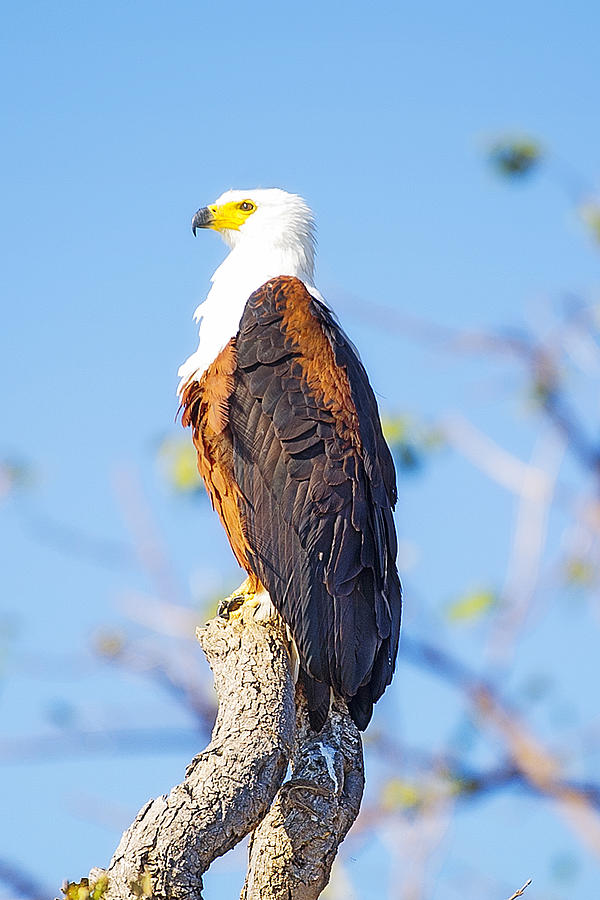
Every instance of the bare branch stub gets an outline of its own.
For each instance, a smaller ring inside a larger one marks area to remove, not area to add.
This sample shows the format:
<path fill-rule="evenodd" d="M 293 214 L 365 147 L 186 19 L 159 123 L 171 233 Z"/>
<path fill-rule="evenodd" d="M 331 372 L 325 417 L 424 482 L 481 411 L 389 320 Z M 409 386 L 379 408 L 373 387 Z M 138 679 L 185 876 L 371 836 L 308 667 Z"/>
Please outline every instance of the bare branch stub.
<path fill-rule="evenodd" d="M 292 777 L 280 789 L 266 817 L 253 833 L 250 844 L 248 872 L 240 900 L 316 900 L 328 882 L 332 865 L 338 849 L 359 812 L 364 785 L 364 772 L 361 736 L 349 715 L 343 700 L 335 700 L 329 719 L 321 733 L 316 734 L 310 729 L 305 698 L 299 688 L 296 695 L 297 709 L 297 738 L 291 765 Z"/>
<path fill-rule="evenodd" d="M 184 781 L 169 793 L 146 804 L 123 836 L 107 870 L 108 884 L 103 900 L 127 900 L 140 895 L 140 879 L 144 877 L 155 900 L 190 900 L 201 897 L 203 874 L 214 859 L 228 851 L 262 820 L 283 780 L 292 751 L 295 729 L 294 689 L 284 631 L 280 623 L 259 624 L 253 621 L 224 621 L 216 617 L 199 631 L 198 637 L 214 673 L 219 709 L 211 744 L 190 763 Z"/>
<path fill-rule="evenodd" d="M 214 674 L 219 710 L 210 745 L 188 766 L 185 780 L 167 795 L 148 802 L 124 834 L 107 870 L 92 870 L 90 884 L 102 883 L 102 900 L 132 900 L 144 896 L 159 900 L 201 900 L 202 876 L 214 859 L 228 851 L 253 829 L 247 878 L 242 895 L 243 900 L 316 900 L 327 883 L 335 855 L 359 811 L 364 785 L 362 741 L 343 701 L 336 699 L 324 729 L 318 735 L 310 728 L 306 700 L 300 687 L 295 694 L 285 629 L 280 620 L 258 623 L 248 611 L 239 619 L 213 619 L 197 634 Z M 290 760 L 291 780 L 282 784 Z"/>
<path fill-rule="evenodd" d="M 517 898 L 523 896 L 524 893 L 527 887 L 532 883 L 532 879 L 528 879 L 528 881 L 519 889 L 513 893 L 509 900 L 517 900 Z"/>

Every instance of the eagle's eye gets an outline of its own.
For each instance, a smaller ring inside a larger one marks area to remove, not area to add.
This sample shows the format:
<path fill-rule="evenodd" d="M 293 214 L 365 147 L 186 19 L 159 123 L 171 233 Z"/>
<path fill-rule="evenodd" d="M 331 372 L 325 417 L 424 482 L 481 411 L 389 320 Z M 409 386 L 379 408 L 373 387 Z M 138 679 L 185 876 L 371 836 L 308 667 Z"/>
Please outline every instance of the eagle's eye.
<path fill-rule="evenodd" d="M 239 209 L 245 212 L 249 212 L 255 210 L 255 205 L 251 201 L 245 200 L 239 204 Z"/>

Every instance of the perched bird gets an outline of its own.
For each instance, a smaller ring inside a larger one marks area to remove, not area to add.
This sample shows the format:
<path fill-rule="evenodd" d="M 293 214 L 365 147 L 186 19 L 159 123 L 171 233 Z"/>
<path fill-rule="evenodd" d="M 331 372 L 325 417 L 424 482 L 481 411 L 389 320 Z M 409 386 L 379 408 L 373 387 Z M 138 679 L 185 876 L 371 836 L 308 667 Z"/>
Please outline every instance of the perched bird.
<path fill-rule="evenodd" d="M 279 189 L 228 190 L 215 203 L 199 210 L 193 217 L 191 230 L 214 229 L 232 249 L 213 275 L 211 290 L 194 315 L 200 322 L 199 349 L 180 367 L 180 395 L 183 425 L 192 427 L 200 474 L 227 533 L 234 555 L 249 577 L 236 596 L 239 602 L 272 602 L 290 630 L 299 660 L 299 675 L 306 691 L 312 728 L 319 731 L 328 717 L 331 689 L 346 700 L 353 720 L 361 730 L 367 727 L 374 705 L 392 679 L 400 631 L 401 589 L 396 564 L 397 542 L 392 512 L 397 497 L 393 460 L 382 433 L 376 400 L 359 356 L 313 283 L 315 236 L 312 212 L 302 198 Z"/>

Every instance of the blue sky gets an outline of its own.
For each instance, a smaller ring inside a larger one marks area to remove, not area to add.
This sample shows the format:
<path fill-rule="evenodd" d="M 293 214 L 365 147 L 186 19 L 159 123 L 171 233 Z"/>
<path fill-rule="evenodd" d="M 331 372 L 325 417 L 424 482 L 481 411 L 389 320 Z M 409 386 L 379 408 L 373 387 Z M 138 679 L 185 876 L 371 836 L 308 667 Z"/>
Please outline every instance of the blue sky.
<path fill-rule="evenodd" d="M 512 431 L 515 408 L 506 398 L 494 408 L 477 388 L 481 372 L 475 365 L 430 353 L 411 338 L 370 325 L 370 302 L 455 327 L 531 322 L 549 297 L 568 290 L 598 291 L 598 260 L 563 191 L 566 168 L 598 178 L 598 6 L 590 2 L 422 3 L 270 3 L 142 2 L 89 4 L 24 1 L 4 9 L 0 47 L 3 137 L 0 146 L 3 209 L 0 230 L 3 325 L 0 335 L 1 453 L 30 461 L 38 476 L 31 490 L 1 507 L 3 607 L 16 628 L 5 662 L 2 718 L 11 738 L 53 732 L 52 711 L 66 702 L 79 723 L 165 720 L 189 728 L 190 719 L 143 679 L 96 666 L 86 650 L 92 629 L 120 619 L 118 600 L 125 590 L 151 591 L 142 572 L 107 568 L 38 540 L 33 526 L 46 518 L 100 540 L 125 542 L 129 535 L 115 494 L 115 473 L 137 471 L 173 563 L 183 599 L 193 583 L 232 585 L 238 575 L 209 510 L 169 496 L 152 462 L 156 441 L 174 427 L 176 369 L 196 345 L 191 316 L 225 250 L 213 234 L 193 240 L 189 226 L 192 213 L 230 187 L 279 186 L 304 194 L 316 212 L 319 230 L 318 284 L 358 345 L 383 407 L 431 419 L 449 408 L 459 409 L 516 452 L 527 454 L 532 438 L 528 424 Z M 170 753 L 5 766 L 4 794 L 16 822 L 0 840 L 4 853 L 20 860 L 51 886 L 110 856 L 119 829 L 146 799 L 177 782 L 193 747 Z M 421 566 L 414 576 L 421 593 L 445 597 L 464 587 L 466 571 L 474 583 L 503 575 L 511 502 L 460 461 L 443 459 L 431 478 L 412 481 L 401 489 L 400 528 L 421 547 Z M 482 161 L 487 141 L 498 133 L 522 131 L 536 135 L 553 153 L 547 175 L 515 187 L 499 182 Z M 81 813 L 81 796 L 103 799 L 114 812 L 111 828 Z M 447 540 L 447 509 L 470 543 Z M 547 826 L 538 844 L 569 842 L 563 831 Z M 476 809 L 460 822 L 468 842 L 477 831 Z M 597 876 L 588 866 L 581 890 Z M 514 815 L 506 799 L 498 815 Z"/>

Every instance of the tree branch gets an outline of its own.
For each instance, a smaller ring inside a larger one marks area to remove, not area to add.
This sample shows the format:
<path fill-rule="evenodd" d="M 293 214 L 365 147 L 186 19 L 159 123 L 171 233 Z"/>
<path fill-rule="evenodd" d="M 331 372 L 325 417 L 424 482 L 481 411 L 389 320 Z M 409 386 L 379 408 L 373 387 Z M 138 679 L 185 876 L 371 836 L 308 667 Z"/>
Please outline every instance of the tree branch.
<path fill-rule="evenodd" d="M 0 882 L 12 889 L 16 895 L 27 900 L 46 900 L 49 896 L 49 891 L 37 879 L 15 862 L 4 858 L 0 857 Z"/>
<path fill-rule="evenodd" d="M 326 886 L 336 851 L 359 811 L 364 781 L 361 738 L 342 701 L 336 701 L 323 732 L 317 735 L 309 728 L 306 702 L 299 688 L 295 710 L 293 682 L 285 630 L 280 620 L 260 624 L 245 610 L 241 619 L 213 619 L 197 634 L 214 674 L 219 710 L 210 745 L 188 766 L 185 780 L 168 794 L 147 803 L 124 834 L 107 870 L 95 869 L 90 873 L 89 893 L 104 900 L 132 900 L 150 896 L 155 900 L 198 900 L 202 895 L 202 876 L 214 859 L 228 851 L 253 829 L 248 874 L 242 895 L 243 900 L 314 900 Z M 290 759 L 293 778 L 282 785 Z"/>
<path fill-rule="evenodd" d="M 294 739 L 294 691 L 284 633 L 280 624 L 230 621 L 215 618 L 198 631 L 198 637 L 213 671 L 219 703 L 219 712 L 210 744 L 188 767 L 184 782 L 173 789 L 170 794 L 151 801 L 142 809 L 123 837 L 107 870 L 108 884 L 103 900 L 125 900 L 151 891 L 151 896 L 171 900 L 201 898 L 202 876 L 213 860 L 233 847 L 263 818 L 285 775 Z M 91 879 L 98 880 L 96 870 Z"/>
<path fill-rule="evenodd" d="M 484 722 L 501 736 L 510 754 L 511 760 L 529 785 L 541 795 L 553 800 L 561 814 L 582 840 L 596 855 L 600 855 L 600 811 L 596 806 L 597 797 L 578 785 L 565 782 L 562 776 L 562 766 L 559 760 L 543 746 L 513 709 L 496 692 L 490 684 L 473 673 L 457 659 L 438 648 L 423 641 L 405 636 L 403 643 L 403 659 L 426 668 L 460 689 Z"/>
<path fill-rule="evenodd" d="M 361 737 L 342 700 L 335 702 L 328 721 L 321 733 L 316 734 L 310 729 L 305 699 L 300 688 L 297 693 L 297 739 L 291 765 L 293 777 L 282 786 L 268 814 L 252 835 L 249 853 L 249 868 L 240 900 L 315 900 L 329 881 L 330 871 L 338 848 L 358 814 L 364 786 L 364 774 Z"/>
<path fill-rule="evenodd" d="M 524 893 L 527 887 L 532 883 L 532 879 L 528 879 L 528 881 L 519 889 L 513 893 L 509 900 L 517 900 L 517 898 L 523 896 Z"/>

